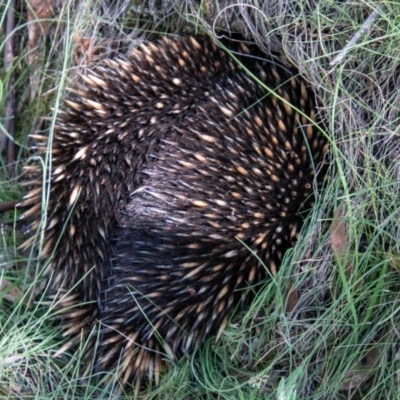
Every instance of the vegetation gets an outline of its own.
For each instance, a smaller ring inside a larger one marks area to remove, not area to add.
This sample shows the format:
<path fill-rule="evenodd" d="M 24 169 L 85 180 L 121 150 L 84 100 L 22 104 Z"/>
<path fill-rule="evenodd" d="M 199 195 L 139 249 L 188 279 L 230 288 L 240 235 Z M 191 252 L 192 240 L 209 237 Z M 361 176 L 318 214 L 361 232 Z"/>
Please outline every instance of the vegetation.
<path fill-rule="evenodd" d="M 14 2 L 10 0 L 0 5 L 0 52 L 6 54 L 8 41 L 13 34 L 15 46 L 11 64 L 0 60 L 0 111 L 0 133 L 5 135 L 7 101 L 11 82 L 15 95 L 14 176 L 10 177 L 6 159 L 7 151 L 3 142 L 0 175 L 0 203 L 19 200 L 26 189 L 20 183 L 28 178 L 22 167 L 36 161 L 35 140 L 27 138 L 29 133 L 51 135 L 55 114 L 63 98 L 64 90 L 77 76 L 101 59 L 127 50 L 142 38 L 156 39 L 160 34 L 184 34 L 196 32 L 220 32 L 224 27 L 253 39 L 267 52 L 284 52 L 310 82 L 318 96 L 323 125 L 330 144 L 328 177 L 295 248 L 288 251 L 279 272 L 263 283 L 256 299 L 248 309 L 237 313 L 217 343 L 212 337 L 200 350 L 172 366 L 163 376 L 161 384 L 144 392 L 144 399 L 398 399 L 400 362 L 400 232 L 399 228 L 400 204 L 400 144 L 398 134 L 400 101 L 399 4 L 386 0 L 378 7 L 371 1 L 340 2 L 327 0 L 287 2 L 263 1 L 140 1 L 21 2 L 15 10 L 16 25 L 7 32 L 7 17 Z M 41 279 L 42 268 L 32 248 L 22 251 L 17 248 L 26 238 L 26 222 L 17 222 L 17 212 L 9 211 L 1 214 L 0 267 L 0 398 L 71 399 L 114 398 L 114 385 L 97 387 L 80 381 L 79 360 L 67 356 L 53 357 L 64 341 L 51 319 L 51 307 L 42 300 L 45 284 Z"/>

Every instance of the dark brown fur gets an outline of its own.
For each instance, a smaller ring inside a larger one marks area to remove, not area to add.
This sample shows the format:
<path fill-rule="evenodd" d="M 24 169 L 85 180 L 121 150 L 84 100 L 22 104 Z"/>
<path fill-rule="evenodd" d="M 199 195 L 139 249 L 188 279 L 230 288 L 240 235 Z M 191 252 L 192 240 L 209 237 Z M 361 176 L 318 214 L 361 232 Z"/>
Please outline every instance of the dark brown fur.
<path fill-rule="evenodd" d="M 142 379 L 157 379 L 165 358 L 178 358 L 203 342 L 207 336 L 221 332 L 235 308 L 246 303 L 254 291 L 252 286 L 267 276 L 263 262 L 275 273 L 285 250 L 294 244 L 303 220 L 299 212 L 312 207 L 314 174 L 326 151 L 326 143 L 317 128 L 314 101 L 304 82 L 293 77 L 295 73 L 269 61 L 235 55 L 260 81 L 276 91 L 283 101 L 265 90 L 225 52 L 207 38 L 164 40 L 157 44 L 146 44 L 125 59 L 107 60 L 84 77 L 58 116 L 53 139 L 50 190 L 43 257 L 50 259 L 52 298 L 58 302 L 56 307 L 65 327 L 65 335 L 71 337 L 68 347 L 91 335 L 86 353 L 86 374 L 91 369 L 100 372 L 119 368 L 120 381 L 140 384 Z M 41 195 L 37 189 L 28 195 L 23 205 L 35 204 L 26 215 L 39 214 Z M 248 47 L 238 46 L 239 53 L 248 53 Z"/>

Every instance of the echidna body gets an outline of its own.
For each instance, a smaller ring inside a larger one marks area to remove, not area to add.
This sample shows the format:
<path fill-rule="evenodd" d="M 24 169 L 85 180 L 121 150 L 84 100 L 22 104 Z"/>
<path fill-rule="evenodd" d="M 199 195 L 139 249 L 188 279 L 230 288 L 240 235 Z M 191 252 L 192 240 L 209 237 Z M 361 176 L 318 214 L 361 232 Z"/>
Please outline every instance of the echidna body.
<path fill-rule="evenodd" d="M 326 143 L 316 126 L 315 104 L 305 82 L 294 77 L 294 71 L 257 57 L 249 57 L 247 46 L 238 46 L 236 56 L 253 76 L 208 38 L 164 39 L 159 43 L 142 45 L 126 58 L 107 60 L 83 77 L 58 116 L 52 143 L 51 171 L 48 182 L 50 190 L 44 234 L 42 256 L 50 260 L 52 297 L 65 327 L 65 335 L 71 337 L 68 347 L 78 343 L 82 336 L 90 339 L 86 350 L 86 369 L 99 372 L 117 369 L 122 382 L 140 384 L 142 379 L 158 379 L 164 359 L 180 357 L 203 342 L 211 334 L 217 334 L 224 329 L 233 310 L 246 303 L 254 291 L 252 286 L 266 276 L 265 264 L 275 273 L 285 250 L 295 242 L 303 219 L 299 212 L 312 207 L 314 175 L 326 152 Z M 22 205 L 36 204 L 25 216 L 34 214 L 40 209 L 41 193 L 34 187 Z M 263 88 L 266 84 L 275 94 Z"/>

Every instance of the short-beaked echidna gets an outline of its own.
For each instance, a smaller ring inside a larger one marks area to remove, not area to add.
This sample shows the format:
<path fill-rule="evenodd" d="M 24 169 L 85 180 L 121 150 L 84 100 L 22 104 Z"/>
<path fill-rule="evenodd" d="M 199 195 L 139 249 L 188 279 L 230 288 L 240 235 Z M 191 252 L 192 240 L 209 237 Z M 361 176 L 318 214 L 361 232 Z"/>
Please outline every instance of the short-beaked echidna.
<path fill-rule="evenodd" d="M 303 219 L 299 212 L 312 207 L 314 174 L 326 154 L 326 141 L 316 126 L 315 102 L 305 82 L 296 76 L 296 71 L 265 59 L 258 50 L 241 44 L 232 45 L 236 60 L 207 37 L 191 37 L 182 39 L 163 39 L 158 43 L 144 43 L 127 56 L 106 61 L 81 77 L 58 116 L 53 134 L 49 177 L 46 183 L 48 198 L 41 255 L 50 262 L 52 299 L 72 346 L 87 337 L 85 373 L 107 371 L 119 368 L 120 381 L 139 385 L 142 379 L 158 380 L 164 359 L 180 357 L 203 342 L 211 334 L 218 334 L 224 329 L 233 310 L 247 302 L 255 289 L 250 287 L 267 276 L 265 265 L 275 274 L 285 250 L 295 242 Z M 38 229 L 42 195 L 40 183 L 36 183 L 21 205 L 33 205 L 23 216 L 38 215 L 32 230 Z"/>

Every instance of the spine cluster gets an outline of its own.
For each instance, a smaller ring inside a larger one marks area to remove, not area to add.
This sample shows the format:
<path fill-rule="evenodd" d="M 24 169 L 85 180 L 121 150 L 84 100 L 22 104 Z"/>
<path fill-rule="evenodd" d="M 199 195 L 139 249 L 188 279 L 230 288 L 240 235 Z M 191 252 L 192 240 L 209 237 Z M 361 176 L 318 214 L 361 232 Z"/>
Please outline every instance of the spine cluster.
<path fill-rule="evenodd" d="M 248 303 L 254 292 L 252 286 L 266 277 L 265 264 L 275 274 L 285 250 L 294 244 L 302 224 L 302 212 L 313 206 L 313 186 L 327 149 L 325 140 L 319 129 L 313 97 L 305 82 L 295 77 L 296 72 L 267 59 L 257 49 L 240 44 L 232 49 L 238 62 L 208 38 L 191 37 L 143 44 L 126 57 L 106 61 L 82 77 L 58 114 L 51 153 L 52 159 L 48 182 L 50 189 L 44 231 L 45 241 L 40 255 L 51 263 L 51 298 L 65 327 L 64 334 L 70 340 L 61 350 L 73 349 L 83 336 L 87 340 L 84 374 L 117 369 L 121 382 L 140 386 L 143 379 L 158 380 L 166 358 L 176 359 L 202 343 L 211 334 L 220 335 L 235 309 Z M 33 207 L 22 216 L 36 219 L 31 226 L 32 233 L 39 228 L 42 193 L 39 167 L 29 167 L 38 177 L 21 205 Z"/>

